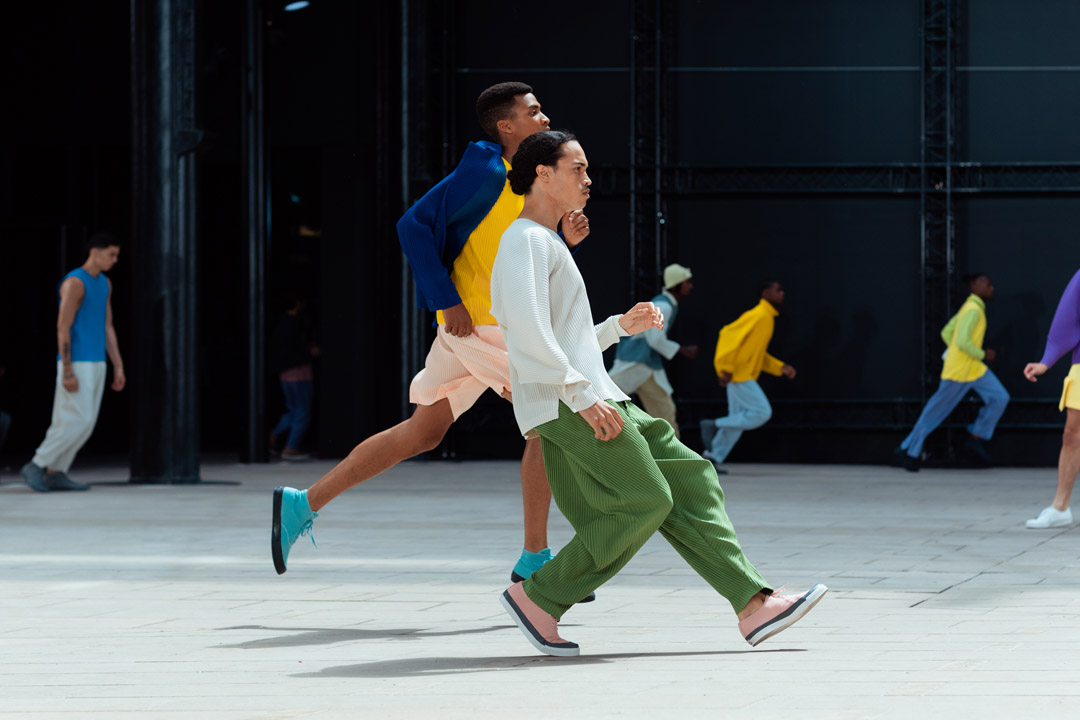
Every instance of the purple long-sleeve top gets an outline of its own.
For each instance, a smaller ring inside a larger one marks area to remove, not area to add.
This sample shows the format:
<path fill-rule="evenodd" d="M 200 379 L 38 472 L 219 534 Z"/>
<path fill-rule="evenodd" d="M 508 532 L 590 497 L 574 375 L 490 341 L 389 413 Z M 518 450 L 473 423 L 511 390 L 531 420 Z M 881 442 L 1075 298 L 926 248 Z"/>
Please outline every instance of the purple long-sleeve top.
<path fill-rule="evenodd" d="M 1058 306 L 1050 329 L 1044 354 L 1041 362 L 1050 367 L 1068 352 L 1072 350 L 1072 364 L 1080 364 L 1080 271 L 1077 271 L 1065 289 Z"/>

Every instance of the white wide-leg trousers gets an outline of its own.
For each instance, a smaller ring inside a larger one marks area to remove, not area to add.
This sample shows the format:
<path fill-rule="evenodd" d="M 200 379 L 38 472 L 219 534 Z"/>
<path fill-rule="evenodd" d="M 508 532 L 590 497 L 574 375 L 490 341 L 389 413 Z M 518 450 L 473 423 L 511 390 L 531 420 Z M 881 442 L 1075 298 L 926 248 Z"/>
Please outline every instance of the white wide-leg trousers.
<path fill-rule="evenodd" d="M 73 362 L 72 367 L 79 384 L 78 391 L 71 393 L 64 389 L 62 382 L 63 366 L 58 360 L 52 420 L 44 440 L 37 450 L 32 461 L 36 465 L 50 471 L 67 472 L 72 464 L 76 454 L 92 434 L 100 409 L 106 378 L 106 362 Z"/>

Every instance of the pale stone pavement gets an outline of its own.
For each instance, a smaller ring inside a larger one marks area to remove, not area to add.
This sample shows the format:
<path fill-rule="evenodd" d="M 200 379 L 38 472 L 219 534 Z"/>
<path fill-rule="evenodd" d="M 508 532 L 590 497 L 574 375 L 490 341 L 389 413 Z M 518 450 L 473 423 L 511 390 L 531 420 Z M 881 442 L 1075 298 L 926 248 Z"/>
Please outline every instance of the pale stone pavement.
<path fill-rule="evenodd" d="M 0 481 L 0 717 L 53 718 L 592 718 L 596 717 L 1061 718 L 1080 716 L 1080 530 L 1028 531 L 1022 525 L 1051 498 L 1053 469 L 926 470 L 916 475 L 885 467 L 735 465 L 723 482 L 731 515 L 748 555 L 772 582 L 797 587 L 824 581 L 832 592 L 796 626 L 751 650 L 736 631 L 734 614 L 658 535 L 588 604 L 566 615 L 562 633 L 583 647 L 579 659 L 548 658 L 535 652 L 496 603 L 521 546 L 518 467 L 515 463 L 407 463 L 335 500 L 316 521 L 317 551 L 305 537 L 294 549 L 286 576 L 275 575 L 269 553 L 271 489 L 280 484 L 307 486 L 331 465 L 321 461 L 291 466 L 203 465 L 205 485 L 192 487 L 131 487 L 122 467 L 72 472 L 77 479 L 99 483 L 90 493 L 34 494 L 9 473 Z M 556 549 L 570 537 L 570 528 L 553 508 L 551 538 Z"/>

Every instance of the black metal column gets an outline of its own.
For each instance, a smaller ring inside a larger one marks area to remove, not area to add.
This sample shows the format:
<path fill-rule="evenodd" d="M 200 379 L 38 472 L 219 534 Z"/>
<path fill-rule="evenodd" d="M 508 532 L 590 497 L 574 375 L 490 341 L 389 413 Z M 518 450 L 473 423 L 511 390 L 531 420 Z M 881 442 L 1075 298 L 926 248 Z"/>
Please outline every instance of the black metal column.
<path fill-rule="evenodd" d="M 412 84 L 414 47 L 410 30 L 414 15 L 412 3 L 408 0 L 401 0 L 400 36 L 401 90 L 401 155 L 400 169 L 401 175 L 400 202 L 402 207 L 408 207 L 413 201 L 411 174 L 413 159 L 413 148 L 418 142 L 411 131 L 415 90 Z M 409 416 L 409 386 L 412 378 L 420 368 L 422 347 L 422 309 L 417 307 L 415 282 L 405 257 L 402 252 L 400 266 L 402 318 L 400 339 L 401 365 L 401 385 L 400 412 L 403 419 Z"/>
<path fill-rule="evenodd" d="M 131 256 L 135 268 L 132 298 L 132 348 L 128 365 L 133 409 L 131 472 L 132 482 L 183 483 L 199 482 L 199 466 L 196 343 L 196 181 L 194 152 L 202 135 L 195 125 L 195 0 L 131 1 L 131 26 L 133 117 L 133 206 Z"/>
<path fill-rule="evenodd" d="M 456 7 L 456 2 L 438 0 L 403 0 L 400 4 L 400 132 L 401 136 L 400 179 L 400 207 L 403 212 L 447 174 L 457 163 L 461 147 L 451 147 L 453 114 L 444 110 L 462 98 L 450 99 L 454 89 L 450 61 L 450 38 Z M 431 313 L 416 304 L 416 288 L 411 269 L 402 253 L 400 269 L 402 314 L 401 333 L 401 413 L 404 419 L 411 411 L 408 392 L 411 380 L 422 367 L 431 341 Z"/>
<path fill-rule="evenodd" d="M 922 395 L 924 402 L 936 389 L 940 380 L 941 348 L 940 332 L 952 311 L 952 279 L 955 269 L 955 217 L 953 204 L 954 156 L 956 129 L 955 116 L 957 107 L 956 50 L 956 25 L 958 0 L 923 0 L 922 42 L 923 48 L 921 67 L 922 85 L 922 116 L 920 181 L 921 225 L 922 344 Z M 939 437 L 935 442 L 939 450 L 949 447 L 948 439 Z"/>
<path fill-rule="evenodd" d="M 663 95 L 664 57 L 664 3 L 660 0 L 631 0 L 630 129 L 629 167 L 630 221 L 630 240 L 631 304 L 655 294 L 661 270 L 665 218 L 662 188 L 662 177 L 664 154 L 664 99 Z"/>
<path fill-rule="evenodd" d="M 246 371 L 245 394 L 246 424 L 241 455 L 241 462 L 267 462 L 268 454 L 265 414 L 265 279 L 267 235 L 266 163 L 264 134 L 263 43 L 263 20 L 262 5 L 259 0 L 245 0 L 244 46 L 245 56 L 242 93 L 242 134 L 245 241 L 245 275 L 243 280 L 246 291 Z"/>

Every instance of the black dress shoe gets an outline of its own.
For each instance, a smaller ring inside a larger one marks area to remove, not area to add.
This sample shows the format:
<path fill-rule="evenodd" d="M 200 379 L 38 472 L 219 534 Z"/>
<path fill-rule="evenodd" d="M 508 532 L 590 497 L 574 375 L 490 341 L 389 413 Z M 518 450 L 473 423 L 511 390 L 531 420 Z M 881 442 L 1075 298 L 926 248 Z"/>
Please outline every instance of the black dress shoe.
<path fill-rule="evenodd" d="M 517 572 L 512 571 L 511 576 L 511 580 L 513 583 L 522 582 L 525 578 L 516 573 Z M 595 593 L 591 593 L 577 603 L 582 603 L 593 602 L 596 598 Z"/>
<path fill-rule="evenodd" d="M 969 433 L 965 439 L 964 444 L 964 449 L 972 458 L 976 465 L 983 467 L 990 467 L 993 463 L 991 458 L 985 448 L 984 442 L 980 439 Z"/>
<path fill-rule="evenodd" d="M 919 472 L 919 463 L 918 458 L 911 457 L 906 451 L 898 447 L 893 452 L 890 464 L 896 466 L 901 467 L 910 472 Z"/>

